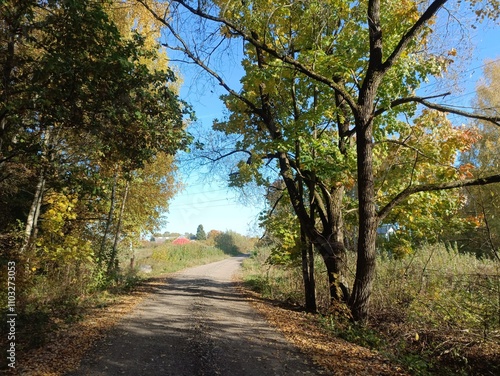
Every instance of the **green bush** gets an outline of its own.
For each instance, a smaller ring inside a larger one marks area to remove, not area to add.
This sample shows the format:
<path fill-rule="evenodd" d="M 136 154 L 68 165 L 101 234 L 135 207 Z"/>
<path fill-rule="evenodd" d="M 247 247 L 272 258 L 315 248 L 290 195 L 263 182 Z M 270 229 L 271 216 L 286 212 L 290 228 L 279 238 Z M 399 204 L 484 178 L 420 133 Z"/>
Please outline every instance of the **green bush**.
<path fill-rule="evenodd" d="M 217 234 L 215 238 L 215 246 L 220 249 L 224 252 L 230 255 L 247 254 L 253 249 L 255 245 L 255 241 L 252 239 L 232 231 L 227 231 L 222 233 Z"/>

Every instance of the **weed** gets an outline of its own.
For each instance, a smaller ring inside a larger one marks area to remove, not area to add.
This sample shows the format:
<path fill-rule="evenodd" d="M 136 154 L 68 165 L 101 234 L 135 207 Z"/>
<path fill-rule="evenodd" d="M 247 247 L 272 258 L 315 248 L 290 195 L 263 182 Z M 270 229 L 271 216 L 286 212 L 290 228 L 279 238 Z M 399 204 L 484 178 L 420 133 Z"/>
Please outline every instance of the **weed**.
<path fill-rule="evenodd" d="M 499 364 L 500 340 L 500 265 L 491 260 L 481 260 L 472 255 L 462 254 L 453 249 L 447 250 L 445 246 L 437 244 L 423 246 L 410 255 L 396 259 L 381 254 L 377 261 L 377 275 L 373 287 L 371 310 L 372 314 L 369 326 L 361 327 L 353 324 L 346 315 L 332 313 L 325 269 L 320 258 L 316 260 L 316 282 L 318 307 L 323 314 L 320 325 L 347 340 L 382 352 L 388 357 L 401 364 L 413 374 L 425 376 L 432 374 L 448 375 L 457 374 L 487 375 Z M 248 283 L 269 298 L 303 304 L 302 283 L 300 269 L 266 264 L 270 249 L 263 248 L 252 253 L 252 257 L 244 263 L 244 277 Z M 355 270 L 355 254 L 348 253 L 348 270 Z"/>

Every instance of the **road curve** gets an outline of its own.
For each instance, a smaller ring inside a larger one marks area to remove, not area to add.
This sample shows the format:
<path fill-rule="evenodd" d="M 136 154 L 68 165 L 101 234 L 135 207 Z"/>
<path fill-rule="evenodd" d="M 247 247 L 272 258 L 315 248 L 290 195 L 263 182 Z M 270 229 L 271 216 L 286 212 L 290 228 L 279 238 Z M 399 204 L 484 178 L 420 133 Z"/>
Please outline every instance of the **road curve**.
<path fill-rule="evenodd" d="M 178 273 L 121 321 L 108 337 L 91 350 L 77 371 L 71 372 L 71 376 L 127 375 L 200 376 L 320 375 L 325 374 L 308 360 L 279 333 L 267 323 L 235 289 L 231 278 L 241 265 L 243 257 L 234 257 L 222 261 L 184 270 Z"/>

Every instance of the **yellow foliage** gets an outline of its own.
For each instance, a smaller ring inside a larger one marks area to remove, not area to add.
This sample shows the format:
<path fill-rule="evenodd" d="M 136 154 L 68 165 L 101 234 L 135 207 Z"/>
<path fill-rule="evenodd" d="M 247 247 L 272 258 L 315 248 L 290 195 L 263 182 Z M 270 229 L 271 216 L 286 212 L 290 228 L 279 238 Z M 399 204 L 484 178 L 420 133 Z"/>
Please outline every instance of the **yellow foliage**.
<path fill-rule="evenodd" d="M 51 191 L 45 195 L 43 203 L 47 208 L 41 216 L 40 233 L 37 243 L 38 249 L 41 250 L 41 258 L 45 260 L 58 261 L 87 260 L 91 260 L 92 252 L 91 245 L 89 241 L 82 239 L 81 234 L 73 229 L 70 223 L 78 218 L 75 209 L 78 203 L 78 196 L 75 194 L 67 194 Z"/>

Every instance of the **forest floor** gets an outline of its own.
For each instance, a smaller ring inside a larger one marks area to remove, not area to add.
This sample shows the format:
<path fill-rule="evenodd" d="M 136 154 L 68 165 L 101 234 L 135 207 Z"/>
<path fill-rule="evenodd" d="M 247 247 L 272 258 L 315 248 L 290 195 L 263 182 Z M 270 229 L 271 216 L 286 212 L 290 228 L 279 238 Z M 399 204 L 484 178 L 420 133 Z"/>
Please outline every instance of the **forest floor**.
<path fill-rule="evenodd" d="M 88 311 L 81 321 L 63 326 L 49 336 L 43 347 L 19 355 L 15 374 L 28 376 L 145 374 L 152 375 L 286 375 L 293 374 L 328 375 L 406 375 L 405 371 L 377 353 L 335 337 L 318 327 L 315 316 L 270 302 L 247 290 L 233 279 L 241 262 L 240 257 L 226 260 L 182 271 L 165 277 L 151 279 L 140 285 L 130 294 L 120 296 L 113 304 Z"/>

